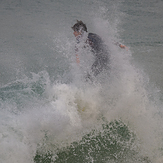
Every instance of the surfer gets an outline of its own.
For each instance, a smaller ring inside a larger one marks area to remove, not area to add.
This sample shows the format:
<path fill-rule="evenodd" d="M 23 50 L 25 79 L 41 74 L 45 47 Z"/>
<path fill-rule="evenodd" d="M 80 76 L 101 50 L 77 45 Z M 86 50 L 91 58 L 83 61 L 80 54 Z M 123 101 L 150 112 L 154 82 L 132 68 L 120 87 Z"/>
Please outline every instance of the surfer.
<path fill-rule="evenodd" d="M 84 43 L 83 47 L 91 47 L 91 50 L 95 58 L 95 60 L 91 67 L 91 72 L 87 74 L 87 77 L 85 78 L 90 78 L 88 79 L 92 80 L 92 76 L 96 76 L 105 69 L 108 69 L 109 59 L 109 52 L 106 47 L 106 46 L 100 37 L 96 34 L 92 33 L 88 33 L 86 25 L 81 21 L 78 21 L 77 19 L 77 23 L 73 25 L 73 27 L 72 28 L 74 32 L 73 33 L 76 38 L 76 40 L 77 44 L 75 48 L 76 54 L 76 62 L 78 63 L 80 62 L 79 57 L 77 53 L 78 53 L 78 47 L 77 45 L 84 41 Z M 126 48 L 124 45 L 116 43 L 116 45 L 118 45 L 122 48 Z"/>

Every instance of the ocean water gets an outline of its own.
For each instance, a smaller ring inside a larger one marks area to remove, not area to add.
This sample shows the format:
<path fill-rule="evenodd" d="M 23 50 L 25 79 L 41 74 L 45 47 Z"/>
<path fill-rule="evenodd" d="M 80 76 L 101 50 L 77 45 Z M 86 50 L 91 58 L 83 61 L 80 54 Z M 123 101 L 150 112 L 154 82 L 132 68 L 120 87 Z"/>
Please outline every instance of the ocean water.
<path fill-rule="evenodd" d="M 139 0 L 135 1 L 123 0 L 81 0 L 49 0 L 45 1 L 41 0 L 1 0 L 0 3 L 0 163 L 103 163 L 163 163 L 163 157 L 163 72 L 163 33 L 162 29 L 163 15 L 163 0 Z M 93 83 L 87 82 L 83 79 L 93 62 L 94 58 L 90 52 L 86 50 L 82 50 L 79 56 L 80 60 L 80 65 L 76 64 L 74 51 L 75 41 L 71 27 L 75 24 L 77 19 L 86 23 L 89 32 L 96 33 L 101 36 L 110 52 L 110 70 L 99 75 Z M 120 42 L 128 47 L 128 49 L 121 49 L 114 44 L 114 42 Z"/>

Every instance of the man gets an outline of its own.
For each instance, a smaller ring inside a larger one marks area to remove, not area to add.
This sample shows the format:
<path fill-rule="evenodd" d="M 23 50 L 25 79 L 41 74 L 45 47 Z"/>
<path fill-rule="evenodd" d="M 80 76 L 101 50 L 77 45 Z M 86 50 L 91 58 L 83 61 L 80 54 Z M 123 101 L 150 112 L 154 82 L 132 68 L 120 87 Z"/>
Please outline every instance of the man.
<path fill-rule="evenodd" d="M 90 74 L 87 75 L 87 78 L 91 79 L 91 75 L 96 76 L 105 69 L 108 69 L 109 59 L 109 53 L 107 49 L 105 44 L 104 44 L 102 40 L 97 34 L 91 33 L 87 33 L 87 28 L 85 24 L 81 21 L 76 20 L 78 21 L 77 22 L 72 28 L 74 31 L 74 33 L 73 33 L 76 38 L 77 43 L 78 45 L 85 36 L 86 36 L 85 43 L 84 47 L 89 46 L 91 47 L 91 50 L 95 58 L 95 60 L 92 66 L 91 65 L 91 70 Z M 79 57 L 77 53 L 78 49 L 76 47 L 76 60 L 78 64 L 80 62 Z M 121 48 L 125 48 L 125 46 L 117 43 Z"/>

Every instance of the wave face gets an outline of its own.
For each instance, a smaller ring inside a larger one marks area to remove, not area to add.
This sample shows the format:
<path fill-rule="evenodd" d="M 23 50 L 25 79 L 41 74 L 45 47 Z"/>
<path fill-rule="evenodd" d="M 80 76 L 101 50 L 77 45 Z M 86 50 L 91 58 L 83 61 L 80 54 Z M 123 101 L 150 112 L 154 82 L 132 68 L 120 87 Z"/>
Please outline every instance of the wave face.
<path fill-rule="evenodd" d="M 97 163 L 160 163 L 163 161 L 162 152 L 162 142 L 163 136 L 162 131 L 162 87 L 162 53 L 162 33 L 160 33 L 162 26 L 162 2 L 144 1 L 131 2 L 126 0 L 122 1 L 89 0 L 85 1 L 61 0 L 62 1 L 53 0 L 45 1 L 41 0 L 33 1 L 1 0 L 0 5 L 1 34 L 0 51 L 0 140 L 1 147 L 0 150 L 0 162 L 7 163 L 60 163 L 64 162 L 71 163 L 88 163 L 92 162 Z M 75 48 L 75 40 L 71 27 L 76 23 L 76 19 L 81 20 L 87 25 L 88 31 L 99 35 L 104 41 L 109 51 L 110 65 L 110 69 L 98 75 L 94 82 L 87 82 L 84 77 L 89 70 L 94 60 L 92 53 L 87 49 L 81 49 L 79 55 L 80 61 L 80 65 L 76 64 L 74 46 Z M 121 42 L 128 46 L 128 50 L 121 49 L 114 44 L 114 42 Z"/>

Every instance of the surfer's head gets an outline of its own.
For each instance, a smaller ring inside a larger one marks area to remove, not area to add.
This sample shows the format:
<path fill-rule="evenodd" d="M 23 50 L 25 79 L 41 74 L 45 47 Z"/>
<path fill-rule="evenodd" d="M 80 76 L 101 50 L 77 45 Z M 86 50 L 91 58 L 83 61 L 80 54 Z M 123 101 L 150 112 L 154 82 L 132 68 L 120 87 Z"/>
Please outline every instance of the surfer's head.
<path fill-rule="evenodd" d="M 77 35 L 81 35 L 84 31 L 87 32 L 87 28 L 85 24 L 81 21 L 78 21 L 77 19 L 77 23 L 73 25 L 75 26 L 71 27 L 74 31 L 74 35 L 77 36 Z"/>

